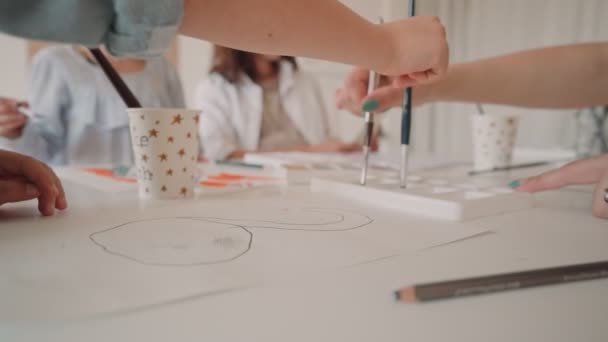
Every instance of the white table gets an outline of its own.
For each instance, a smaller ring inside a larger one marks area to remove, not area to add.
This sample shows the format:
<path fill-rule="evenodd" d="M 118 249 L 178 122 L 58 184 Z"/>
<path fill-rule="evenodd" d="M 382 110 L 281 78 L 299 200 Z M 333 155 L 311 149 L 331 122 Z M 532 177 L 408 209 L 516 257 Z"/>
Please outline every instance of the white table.
<path fill-rule="evenodd" d="M 0 325 L 0 341 L 506 341 L 608 341 L 608 280 L 599 280 L 423 304 L 408 305 L 395 302 L 392 296 L 394 290 L 404 285 L 423 282 L 573 263 L 608 260 L 608 222 L 593 218 L 590 213 L 590 189 L 569 189 L 537 195 L 538 208 L 483 220 L 492 232 L 485 235 L 412 254 L 379 260 L 362 265 L 324 272 L 313 278 L 283 280 L 266 286 L 206 295 L 167 305 L 143 308 L 115 316 L 82 322 L 77 321 L 58 326 L 47 324 L 22 324 Z M 125 207 L 135 210 L 153 210 L 141 206 L 133 194 L 105 195 L 66 183 L 71 207 L 65 216 L 79 222 L 87 217 L 93 221 L 100 210 L 110 213 L 112 208 Z M 34 202 L 5 207 L 0 225 L 21 224 L 38 219 Z M 530 169 L 502 175 L 507 180 L 536 173 L 541 169 Z M 1 298 L 11 293 L 0 294 L 0 310 L 12 310 L 1 303 Z M 256 196 L 254 191 L 246 196 Z"/>

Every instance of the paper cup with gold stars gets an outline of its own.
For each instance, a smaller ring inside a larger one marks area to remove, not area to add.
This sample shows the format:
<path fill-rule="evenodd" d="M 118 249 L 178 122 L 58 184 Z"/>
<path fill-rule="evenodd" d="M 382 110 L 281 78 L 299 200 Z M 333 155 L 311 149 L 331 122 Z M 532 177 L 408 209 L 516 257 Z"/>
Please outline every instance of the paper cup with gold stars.
<path fill-rule="evenodd" d="M 518 117 L 513 115 L 487 114 L 474 114 L 472 117 L 473 139 L 474 150 L 473 153 L 475 171 L 483 171 L 511 166 L 512 157 L 515 144 L 518 126 Z"/>
<path fill-rule="evenodd" d="M 199 178 L 197 163 L 199 151 L 198 126 L 200 111 L 183 109 L 135 108 L 127 110 L 129 116 L 131 139 L 139 189 L 140 198 L 151 199 L 173 199 L 193 197 L 195 187 Z"/>

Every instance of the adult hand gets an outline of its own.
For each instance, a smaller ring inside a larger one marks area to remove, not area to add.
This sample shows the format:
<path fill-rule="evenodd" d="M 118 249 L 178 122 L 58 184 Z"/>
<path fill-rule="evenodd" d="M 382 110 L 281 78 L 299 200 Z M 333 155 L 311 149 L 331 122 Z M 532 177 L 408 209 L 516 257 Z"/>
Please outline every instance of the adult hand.
<path fill-rule="evenodd" d="M 365 111 L 383 112 L 394 107 L 400 107 L 403 101 L 404 89 L 395 86 L 389 77 L 381 77 L 380 83 L 377 89 L 367 95 L 369 75 L 369 71 L 361 68 L 354 68 L 346 78 L 342 87 L 336 90 L 335 95 L 335 99 L 336 107 L 343 110 L 347 110 L 356 115 L 360 115 Z M 413 106 L 421 105 L 430 101 L 432 85 L 423 85 L 414 88 L 413 97 Z"/>
<path fill-rule="evenodd" d="M 32 158 L 12 152 L 0 150 L 0 205 L 6 203 L 23 201 L 38 198 L 38 207 L 41 213 L 45 216 L 52 216 L 56 208 L 62 210 L 67 208 L 67 203 L 64 191 L 60 181 L 53 171 L 46 165 Z"/>
<path fill-rule="evenodd" d="M 333 152 L 344 153 L 350 153 L 360 151 L 362 148 L 360 144 L 356 143 L 345 143 L 340 141 L 334 140 L 329 140 L 320 144 L 307 146 L 304 150 L 306 152 L 329 153 Z"/>
<path fill-rule="evenodd" d="M 437 17 L 420 16 L 380 25 L 380 29 L 384 32 L 386 42 L 392 46 L 393 55 L 387 56 L 386 63 L 376 70 L 381 74 L 395 77 L 392 81 L 395 86 L 401 88 L 434 82 L 443 76 L 447 72 L 449 57 L 449 51 L 445 28 Z"/>
<path fill-rule="evenodd" d="M 608 201 L 606 193 L 608 190 L 608 153 L 600 156 L 576 161 L 568 164 L 558 169 L 533 177 L 520 181 L 515 181 L 513 185 L 517 186 L 516 190 L 522 192 L 530 192 L 532 193 L 546 190 L 557 189 L 570 185 L 596 184 L 593 200 L 592 211 L 595 216 L 602 218 L 608 218 Z"/>
<path fill-rule="evenodd" d="M 0 136 L 12 139 L 16 138 L 20 136 L 23 128 L 27 121 L 27 116 L 19 111 L 19 107 L 27 107 L 27 103 L 0 97 Z"/>

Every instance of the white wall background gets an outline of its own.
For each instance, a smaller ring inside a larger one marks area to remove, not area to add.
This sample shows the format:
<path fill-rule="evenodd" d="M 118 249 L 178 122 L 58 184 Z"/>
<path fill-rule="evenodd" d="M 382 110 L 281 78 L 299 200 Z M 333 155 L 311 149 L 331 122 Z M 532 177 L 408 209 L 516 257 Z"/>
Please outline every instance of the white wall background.
<path fill-rule="evenodd" d="M 5 96 L 21 98 L 25 97 L 25 77 L 26 63 L 26 43 L 22 40 L 9 36 L 0 34 L 0 96 Z"/>
<path fill-rule="evenodd" d="M 476 59 L 536 47 L 586 41 L 608 41 L 608 25 L 603 23 L 608 17 L 608 0 L 418 0 L 418 14 L 439 15 L 448 29 L 452 62 Z M 467 115 L 475 110 L 473 106 L 457 104 L 432 104 L 416 110 L 414 115 L 414 146 L 418 154 L 457 159 L 467 158 L 470 150 L 470 129 Z M 532 111 L 525 109 L 493 106 L 486 109 L 498 112 L 515 112 L 524 114 L 518 145 L 542 148 L 569 147 L 573 145 L 574 126 L 570 112 L 543 111 Z M 26 44 L 18 39 L 0 34 L 0 95 L 23 98 L 25 94 L 26 54 Z M 179 67 L 187 97 L 191 98 L 192 91 L 197 81 L 206 74 L 209 66 L 211 45 L 187 38 L 180 38 Z M 407 0 L 341 0 L 371 21 L 381 15 L 390 20 L 406 16 Z M 325 89 L 327 103 L 332 109 L 334 89 L 339 86 L 349 67 L 313 60 L 302 60 L 303 68 L 315 73 L 320 77 Z M 348 114 L 335 112 L 332 122 L 336 135 L 348 139 L 357 135 L 362 126 L 360 120 Z M 389 150 L 398 147 L 399 127 L 399 115 L 397 111 L 385 114 L 384 126 L 390 142 L 383 147 Z"/>
<path fill-rule="evenodd" d="M 579 1 L 565 0 L 435 0 L 429 1 L 419 0 L 422 13 L 439 15 L 447 28 L 451 49 L 451 58 L 453 62 L 476 59 L 536 47 L 587 41 L 608 41 L 608 26 L 604 23 L 608 16 L 608 2 L 603 0 L 583 0 Z M 520 146 L 539 148 L 572 147 L 574 143 L 574 125 L 572 111 L 533 111 L 525 109 L 494 106 L 488 110 L 500 112 L 514 112 L 524 114 L 518 140 Z M 459 157 L 468 156 L 470 143 L 470 129 L 468 121 L 463 119 L 463 115 L 475 110 L 473 106 L 450 104 L 435 104 L 426 109 L 435 123 L 431 132 L 433 144 L 432 151 L 442 156 L 451 155 Z M 567 86 L 566 79 L 563 86 Z"/>

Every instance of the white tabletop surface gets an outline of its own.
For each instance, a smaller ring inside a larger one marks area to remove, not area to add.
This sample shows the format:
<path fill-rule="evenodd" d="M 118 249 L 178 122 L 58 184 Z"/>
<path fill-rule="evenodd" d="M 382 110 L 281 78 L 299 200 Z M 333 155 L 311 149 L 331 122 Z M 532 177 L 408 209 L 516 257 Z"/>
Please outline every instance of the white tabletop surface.
<path fill-rule="evenodd" d="M 40 323 L 0 322 L 0 341 L 496 341 L 608 341 L 608 280 L 598 280 L 422 304 L 404 304 L 395 302 L 391 293 L 401 286 L 424 282 L 574 263 L 608 260 L 608 222 L 591 217 L 590 209 L 590 188 L 577 188 L 543 193 L 535 197 L 537 205 L 535 209 L 483 219 L 490 232 L 481 236 L 418 252 L 384 259 L 356 266 L 321 272 L 312 277 L 295 277 L 257 287 L 207 294 L 157 306 L 143 307 L 110 316 L 102 316 L 92 320 L 64 322 L 60 324 Z M 132 193 L 104 194 L 67 182 L 70 210 L 62 214 L 66 222 L 94 221 L 100 212 L 109 214 L 117 208 L 139 211 L 152 210 L 163 203 L 142 205 Z M 7 225 L 26 225 L 34 220 L 44 220 L 37 215 L 35 202 L 4 206 L 0 213 L 0 229 Z M 508 174 L 492 175 L 505 181 L 536 173 L 541 169 L 529 169 Z M 255 197 L 258 190 L 225 196 Z M 1 303 L 4 292 L 0 297 L 0 310 L 12 310 Z"/>

